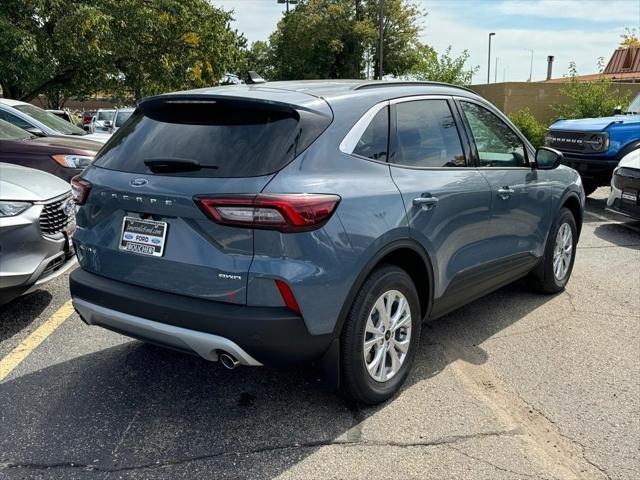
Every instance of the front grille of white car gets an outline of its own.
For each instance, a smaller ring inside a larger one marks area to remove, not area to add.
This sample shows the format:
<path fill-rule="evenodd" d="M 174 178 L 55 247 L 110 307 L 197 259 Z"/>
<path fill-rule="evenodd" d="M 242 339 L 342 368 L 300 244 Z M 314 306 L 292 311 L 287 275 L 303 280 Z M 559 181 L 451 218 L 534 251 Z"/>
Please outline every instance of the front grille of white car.
<path fill-rule="evenodd" d="M 75 213 L 74 207 L 71 199 L 71 195 L 69 194 L 64 196 L 56 198 L 48 203 L 45 203 L 39 219 L 41 231 L 46 236 L 53 236 L 63 231 L 67 225 L 73 221 Z"/>

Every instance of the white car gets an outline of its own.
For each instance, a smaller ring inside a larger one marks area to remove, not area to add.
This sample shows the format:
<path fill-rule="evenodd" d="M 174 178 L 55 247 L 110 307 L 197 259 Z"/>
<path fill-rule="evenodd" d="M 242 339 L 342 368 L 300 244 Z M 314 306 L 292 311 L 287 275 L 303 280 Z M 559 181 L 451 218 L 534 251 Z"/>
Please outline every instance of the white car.
<path fill-rule="evenodd" d="M 607 201 L 606 209 L 632 218 L 636 220 L 640 220 L 640 149 L 636 149 L 623 157 L 613 172 L 611 183 L 611 191 Z"/>
<path fill-rule="evenodd" d="M 113 124 L 114 118 L 116 111 L 115 109 L 98 109 L 93 117 L 89 126 L 89 131 L 93 133 L 98 133 L 111 134 L 113 131 Z"/>
<path fill-rule="evenodd" d="M 99 134 L 87 134 L 84 130 L 73 125 L 50 112 L 31 104 L 16 100 L 0 98 L 0 119 L 4 120 L 37 136 L 82 136 L 87 139 L 99 142 L 104 143 L 109 139 L 109 135 Z"/>

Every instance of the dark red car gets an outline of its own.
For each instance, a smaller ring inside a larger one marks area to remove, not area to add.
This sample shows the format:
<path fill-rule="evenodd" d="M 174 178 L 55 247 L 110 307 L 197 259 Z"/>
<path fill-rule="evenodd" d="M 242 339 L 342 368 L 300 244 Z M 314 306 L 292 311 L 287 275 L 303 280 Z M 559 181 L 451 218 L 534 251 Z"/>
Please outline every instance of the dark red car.
<path fill-rule="evenodd" d="M 76 175 L 82 172 L 85 167 L 90 164 L 102 144 L 81 138 L 59 136 L 37 137 L 3 120 L 0 120 L 0 162 L 15 164 L 48 172 L 67 181 Z"/>

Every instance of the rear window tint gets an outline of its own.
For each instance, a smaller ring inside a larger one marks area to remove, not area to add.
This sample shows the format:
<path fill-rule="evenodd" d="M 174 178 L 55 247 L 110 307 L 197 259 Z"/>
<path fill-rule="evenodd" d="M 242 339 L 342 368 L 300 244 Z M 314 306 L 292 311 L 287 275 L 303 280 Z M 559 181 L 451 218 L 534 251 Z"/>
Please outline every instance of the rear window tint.
<path fill-rule="evenodd" d="M 352 153 L 363 157 L 381 161 L 386 161 L 387 157 L 389 122 L 389 116 L 388 107 L 385 107 L 376 114 L 358 142 Z"/>
<path fill-rule="evenodd" d="M 173 173 L 169 175 L 209 177 L 245 177 L 266 175 L 278 171 L 310 145 L 330 123 L 330 119 L 322 115 L 253 102 L 220 100 L 214 101 L 182 100 L 170 100 L 142 105 L 142 110 L 136 110 L 127 124 L 118 130 L 96 158 L 95 165 L 105 168 L 134 173 L 152 173 L 145 164 L 145 160 L 160 160 L 185 159 L 197 161 L 203 168 L 196 171 Z"/>

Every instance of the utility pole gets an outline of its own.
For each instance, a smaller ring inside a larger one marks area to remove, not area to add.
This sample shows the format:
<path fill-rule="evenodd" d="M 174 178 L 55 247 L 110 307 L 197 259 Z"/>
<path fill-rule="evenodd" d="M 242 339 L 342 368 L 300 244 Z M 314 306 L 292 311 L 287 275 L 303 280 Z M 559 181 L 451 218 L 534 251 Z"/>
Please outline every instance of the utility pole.
<path fill-rule="evenodd" d="M 289 5 L 292 4 L 292 5 L 297 4 L 299 0 L 277 0 L 277 3 L 280 4 L 286 4 L 286 14 L 290 13 L 289 12 Z"/>
<path fill-rule="evenodd" d="M 384 57 L 383 46 L 384 24 L 383 26 L 384 18 L 384 0 L 379 0 L 379 79 L 382 80 L 383 74 L 383 59 Z"/>
<path fill-rule="evenodd" d="M 530 65 L 530 70 L 529 75 L 528 82 L 531 82 L 532 80 L 532 72 L 533 62 L 534 50 L 532 49 L 528 49 L 528 48 L 524 50 L 529 50 L 531 54 Z"/>
<path fill-rule="evenodd" d="M 487 84 L 491 83 L 490 82 L 490 73 L 491 53 L 491 42 L 492 38 L 495 34 L 495 32 L 491 32 L 490 34 L 489 32 L 488 52 L 488 56 L 487 77 Z"/>

